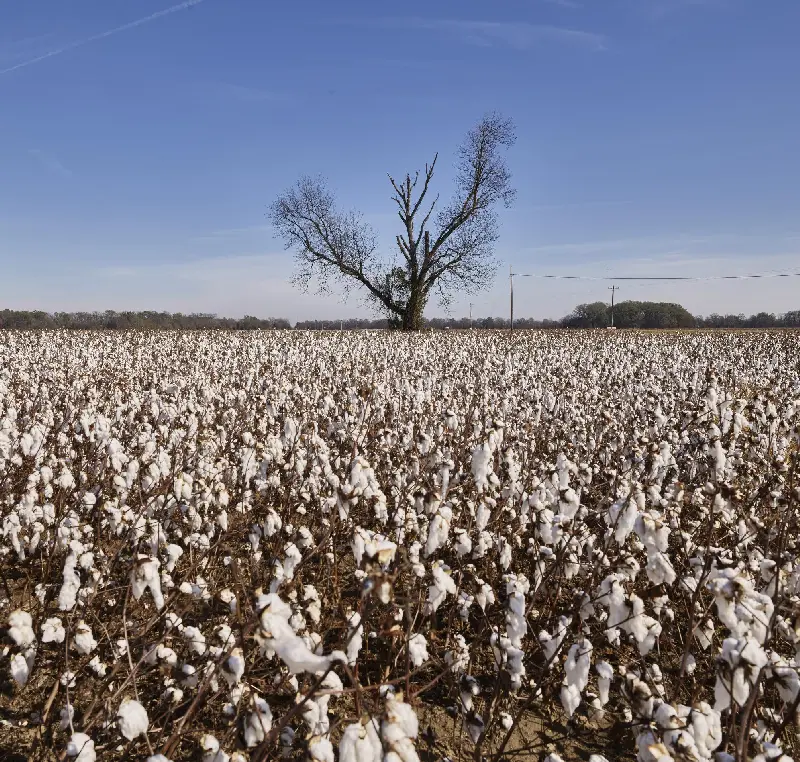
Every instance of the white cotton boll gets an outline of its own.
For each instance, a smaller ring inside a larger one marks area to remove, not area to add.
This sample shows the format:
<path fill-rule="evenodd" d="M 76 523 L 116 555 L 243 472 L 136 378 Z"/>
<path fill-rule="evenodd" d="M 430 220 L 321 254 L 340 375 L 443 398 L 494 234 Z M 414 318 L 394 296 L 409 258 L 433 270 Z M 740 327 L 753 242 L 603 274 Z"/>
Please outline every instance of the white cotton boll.
<path fill-rule="evenodd" d="M 544 760 L 544 762 L 564 762 L 563 758 L 557 753 L 554 752 L 549 754 Z"/>
<path fill-rule="evenodd" d="M 271 710 L 267 702 L 262 697 L 255 697 L 253 701 L 253 711 L 248 714 L 245 720 L 244 727 L 244 737 L 246 748 L 253 748 L 263 741 L 267 733 L 271 730 L 272 724 L 272 717 Z"/>
<path fill-rule="evenodd" d="M 11 658 L 9 663 L 10 673 L 15 682 L 22 687 L 25 686 L 29 679 L 30 675 L 30 667 L 27 660 L 24 655 L 18 653 Z"/>
<path fill-rule="evenodd" d="M 71 472 L 65 467 L 63 467 L 56 483 L 59 488 L 66 490 L 71 490 L 76 485 L 75 480 Z"/>
<path fill-rule="evenodd" d="M 206 650 L 206 639 L 202 632 L 197 628 L 193 626 L 188 626 L 183 629 L 182 634 L 188 644 L 188 649 L 190 653 L 194 653 L 202 656 Z"/>
<path fill-rule="evenodd" d="M 66 751 L 67 756 L 75 758 L 75 762 L 95 762 L 96 758 L 94 743 L 89 736 L 83 733 L 74 733 L 68 742 Z"/>
<path fill-rule="evenodd" d="M 427 642 L 423 635 L 418 633 L 411 636 L 408 643 L 409 656 L 412 664 L 415 668 L 420 666 L 428 660 Z"/>
<path fill-rule="evenodd" d="M 479 579 L 475 581 L 480 585 L 480 590 L 476 593 L 475 598 L 482 611 L 485 611 L 487 605 L 495 604 L 495 594 L 493 588 L 482 580 Z"/>
<path fill-rule="evenodd" d="M 10 614 L 8 621 L 9 626 L 8 635 L 13 639 L 17 646 L 23 647 L 27 647 L 36 642 L 35 634 L 32 628 L 32 619 L 29 613 L 21 610 L 16 610 Z"/>
<path fill-rule="evenodd" d="M 592 754 L 589 758 L 588 762 L 609 762 L 607 758 L 602 755 L 596 754 Z"/>
<path fill-rule="evenodd" d="M 57 643 L 62 643 L 65 638 L 65 630 L 60 619 L 56 617 L 52 617 L 47 619 L 41 626 L 42 635 L 40 640 L 44 643 L 52 642 Z"/>
<path fill-rule="evenodd" d="M 347 663 L 351 666 L 355 665 L 360 651 L 363 645 L 363 626 L 361 623 L 361 617 L 358 612 L 350 611 L 347 616 L 348 622 L 348 638 L 346 648 Z"/>
<path fill-rule="evenodd" d="M 466 530 L 462 528 L 454 529 L 455 538 L 454 549 L 458 557 L 461 558 L 468 554 L 472 551 L 472 542 Z"/>
<path fill-rule="evenodd" d="M 571 717 L 580 704 L 581 700 L 581 693 L 577 686 L 573 684 L 565 684 L 561 686 L 560 697 L 563 708 L 568 717 Z"/>
<path fill-rule="evenodd" d="M 122 736 L 128 740 L 132 740 L 137 737 L 146 733 L 149 725 L 148 716 L 143 706 L 137 700 L 126 700 L 120 706 L 117 713 L 117 726 Z"/>
<path fill-rule="evenodd" d="M 159 560 L 140 554 L 131 572 L 131 594 L 137 602 L 146 589 L 150 588 L 156 608 L 160 610 L 164 607 L 164 597 L 161 592 L 161 578 L 157 569 L 161 564 Z"/>
<path fill-rule="evenodd" d="M 591 656 L 593 649 L 592 645 L 587 639 L 583 638 L 570 647 L 570 649 L 565 663 L 566 682 L 567 684 L 576 686 L 579 694 L 585 689 L 588 683 L 591 663 Z"/>
<path fill-rule="evenodd" d="M 227 588 L 221 591 L 218 595 L 220 599 L 229 606 L 231 613 L 235 615 L 237 612 L 238 607 L 238 603 L 235 594 Z"/>
<path fill-rule="evenodd" d="M 81 620 L 76 627 L 74 636 L 72 640 L 77 652 L 83 655 L 87 655 L 96 648 L 98 644 L 94 637 L 90 626 Z"/>
<path fill-rule="evenodd" d="M 489 443 L 484 443 L 473 450 L 471 461 L 471 471 L 477 487 L 480 492 L 485 491 L 488 486 L 488 480 L 491 469 L 491 465 L 492 451 Z"/>
<path fill-rule="evenodd" d="M 227 683 L 231 686 L 236 685 L 244 675 L 246 664 L 242 648 L 237 647 L 232 650 L 230 657 L 226 661 L 222 674 Z"/>
<path fill-rule="evenodd" d="M 376 723 L 371 719 L 363 723 L 354 723 L 346 727 L 339 744 L 339 762 L 380 762 L 383 758 L 383 748 L 376 727 Z"/>
<path fill-rule="evenodd" d="M 613 668 L 607 661 L 600 661 L 595 665 L 595 669 L 598 675 L 597 683 L 600 703 L 603 707 L 608 703 L 610 688 L 613 678 L 614 672 Z"/>
<path fill-rule="evenodd" d="M 146 762 L 173 762 L 162 754 L 154 754 L 156 755 L 149 756 L 146 760 Z"/>
<path fill-rule="evenodd" d="M 317 762 L 335 762 L 335 757 L 333 747 L 331 742 L 327 737 L 315 736 L 308 741 L 308 749 L 311 759 Z"/>
<path fill-rule="evenodd" d="M 73 609 L 77 600 L 77 595 L 81 585 L 80 578 L 75 570 L 77 565 L 77 557 L 72 551 L 66 558 L 63 570 L 63 582 L 58 596 L 59 608 L 62 611 L 69 611 Z"/>
<path fill-rule="evenodd" d="M 87 666 L 100 677 L 105 676 L 107 669 L 106 665 L 102 662 L 100 660 L 99 656 L 95 655 L 88 663 Z"/>
<path fill-rule="evenodd" d="M 202 762 L 229 762 L 229 755 L 220 749 L 219 741 L 212 734 L 204 734 L 200 739 L 200 745 L 203 752 Z"/>

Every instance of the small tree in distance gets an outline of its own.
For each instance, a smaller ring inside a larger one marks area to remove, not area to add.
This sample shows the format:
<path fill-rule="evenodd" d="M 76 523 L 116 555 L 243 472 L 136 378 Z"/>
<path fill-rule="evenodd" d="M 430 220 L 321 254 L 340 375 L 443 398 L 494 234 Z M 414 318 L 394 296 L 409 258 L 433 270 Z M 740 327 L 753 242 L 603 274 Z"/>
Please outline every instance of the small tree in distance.
<path fill-rule="evenodd" d="M 419 330 L 430 294 L 435 290 L 445 305 L 455 292 L 473 292 L 488 285 L 494 272 L 493 245 L 498 238 L 497 205 L 509 206 L 514 197 L 509 171 L 499 151 L 513 144 L 515 137 L 512 121 L 490 113 L 471 130 L 458 151 L 455 197 L 445 206 L 438 208 L 439 196 L 429 198 L 438 154 L 422 173 L 409 174 L 400 182 L 389 176 L 402 232 L 396 236 L 397 249 L 393 262 L 379 255 L 374 233 L 358 214 L 337 211 L 333 196 L 323 179 L 305 177 L 270 206 L 269 218 L 288 248 L 294 251 L 299 267 L 296 280 L 306 288 L 315 277 L 321 290 L 327 290 L 333 280 L 345 287 L 359 286 L 380 311 L 388 316 L 392 325 L 407 330 Z"/>

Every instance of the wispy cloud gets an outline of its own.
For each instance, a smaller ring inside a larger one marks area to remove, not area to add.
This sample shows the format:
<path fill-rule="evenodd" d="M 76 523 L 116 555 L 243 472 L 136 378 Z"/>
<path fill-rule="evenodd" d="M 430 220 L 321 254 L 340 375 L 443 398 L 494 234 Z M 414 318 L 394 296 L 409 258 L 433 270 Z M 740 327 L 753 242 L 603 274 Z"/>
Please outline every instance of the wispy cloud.
<path fill-rule="evenodd" d="M 40 149 L 29 149 L 28 153 L 38 161 L 40 165 L 48 171 L 66 177 L 70 177 L 73 173 L 56 158 Z"/>
<path fill-rule="evenodd" d="M 549 25 L 533 24 L 525 22 L 503 22 L 448 19 L 431 19 L 419 17 L 408 18 L 387 18 L 378 23 L 388 26 L 412 28 L 448 34 L 459 39 L 464 43 L 486 47 L 501 45 L 520 50 L 526 50 L 548 43 L 564 44 L 594 51 L 606 50 L 607 40 L 605 36 L 597 33 Z"/>
<path fill-rule="evenodd" d="M 164 16 L 184 10 L 203 2 L 203 0 L 186 0 L 186 1 L 117 27 L 49 51 L 43 54 L 25 60 L 7 68 L 0 70 L 0 74 L 6 74 L 81 47 L 88 44 L 117 34 L 148 23 Z"/>

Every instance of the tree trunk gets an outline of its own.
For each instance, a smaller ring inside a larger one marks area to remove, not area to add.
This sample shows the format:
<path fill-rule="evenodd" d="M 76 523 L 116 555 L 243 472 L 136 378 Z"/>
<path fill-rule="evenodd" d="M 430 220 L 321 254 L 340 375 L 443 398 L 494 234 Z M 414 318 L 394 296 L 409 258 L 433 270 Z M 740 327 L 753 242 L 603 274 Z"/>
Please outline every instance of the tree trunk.
<path fill-rule="evenodd" d="M 401 329 L 405 331 L 414 331 L 421 330 L 423 326 L 423 316 L 426 299 L 421 293 L 413 291 L 406 305 L 405 310 L 402 316 L 401 325 Z"/>

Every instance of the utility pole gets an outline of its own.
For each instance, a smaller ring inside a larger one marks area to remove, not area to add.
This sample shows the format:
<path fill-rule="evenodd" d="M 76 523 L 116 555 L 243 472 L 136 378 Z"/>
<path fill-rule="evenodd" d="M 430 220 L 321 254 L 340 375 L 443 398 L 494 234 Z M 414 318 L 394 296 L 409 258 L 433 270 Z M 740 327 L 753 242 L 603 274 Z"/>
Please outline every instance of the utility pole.
<path fill-rule="evenodd" d="M 510 290 L 510 331 L 513 332 L 514 316 L 514 300 L 513 277 L 514 273 L 510 264 L 509 268 Z"/>
<path fill-rule="evenodd" d="M 611 327 L 614 327 L 614 301 L 615 292 L 620 287 L 616 287 L 616 285 L 612 285 L 609 289 L 612 293 L 611 308 Z"/>
<path fill-rule="evenodd" d="M 469 326 L 471 330 L 473 326 L 473 322 L 472 311 L 473 305 L 471 302 L 469 305 Z"/>

